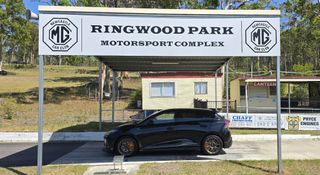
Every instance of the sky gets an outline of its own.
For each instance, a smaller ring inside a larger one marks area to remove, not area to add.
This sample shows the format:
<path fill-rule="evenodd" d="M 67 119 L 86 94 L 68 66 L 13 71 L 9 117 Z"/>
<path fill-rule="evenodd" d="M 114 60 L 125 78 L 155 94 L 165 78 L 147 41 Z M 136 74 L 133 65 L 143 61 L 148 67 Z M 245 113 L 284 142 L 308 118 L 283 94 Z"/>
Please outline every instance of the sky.
<path fill-rule="evenodd" d="M 40 2 L 36 0 L 23 0 L 24 4 L 25 4 L 26 8 L 37 14 L 38 14 L 38 6 L 41 5 L 49 5 L 48 3 Z"/>

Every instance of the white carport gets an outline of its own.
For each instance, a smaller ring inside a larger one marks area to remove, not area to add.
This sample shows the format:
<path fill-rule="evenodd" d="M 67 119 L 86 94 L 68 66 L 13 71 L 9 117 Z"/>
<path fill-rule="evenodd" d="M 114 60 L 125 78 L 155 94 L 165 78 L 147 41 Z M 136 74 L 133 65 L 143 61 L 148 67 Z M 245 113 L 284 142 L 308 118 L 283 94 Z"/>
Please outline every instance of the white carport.
<path fill-rule="evenodd" d="M 43 55 L 88 55 L 96 57 L 114 71 L 152 71 L 215 72 L 225 64 L 226 70 L 226 82 L 228 82 L 228 60 L 233 57 L 260 56 L 277 57 L 277 101 L 278 143 L 278 172 L 282 170 L 281 158 L 280 93 L 280 11 L 266 10 L 247 10 L 243 11 L 233 10 L 189 10 L 145 9 L 100 8 L 76 7 L 61 7 L 45 6 L 39 8 L 39 53 L 40 57 L 39 64 L 39 105 L 38 136 L 38 174 L 42 174 L 42 137 L 43 99 Z M 228 83 L 226 83 L 226 100 L 229 100 Z M 114 116 L 114 100 L 113 102 L 113 118 Z"/>

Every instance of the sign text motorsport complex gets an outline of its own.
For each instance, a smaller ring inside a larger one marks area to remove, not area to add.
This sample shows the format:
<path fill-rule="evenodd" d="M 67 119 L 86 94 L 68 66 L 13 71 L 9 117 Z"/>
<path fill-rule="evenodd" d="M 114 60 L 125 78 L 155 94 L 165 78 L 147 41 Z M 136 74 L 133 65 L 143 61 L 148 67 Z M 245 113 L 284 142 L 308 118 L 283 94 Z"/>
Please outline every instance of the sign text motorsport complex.
<path fill-rule="evenodd" d="M 40 55 L 71 55 L 136 56 L 276 56 L 280 55 L 280 43 L 279 39 L 280 31 L 280 25 L 279 18 L 231 18 L 197 17 L 185 18 L 177 16 L 163 17 L 165 16 L 116 16 L 72 15 L 65 15 L 41 14 L 39 23 L 40 27 L 40 35 L 39 39 Z"/>

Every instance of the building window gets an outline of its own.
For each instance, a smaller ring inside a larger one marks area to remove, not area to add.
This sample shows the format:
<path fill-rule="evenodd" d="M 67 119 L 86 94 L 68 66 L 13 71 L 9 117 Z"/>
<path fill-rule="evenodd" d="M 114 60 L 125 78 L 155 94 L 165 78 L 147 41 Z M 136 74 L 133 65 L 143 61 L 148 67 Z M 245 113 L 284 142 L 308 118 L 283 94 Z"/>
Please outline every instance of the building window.
<path fill-rule="evenodd" d="M 240 87 L 240 96 L 245 96 L 245 87 L 246 86 L 242 85 Z"/>
<path fill-rule="evenodd" d="M 275 96 L 276 94 L 276 86 L 270 86 L 269 88 L 269 92 L 270 96 Z"/>
<path fill-rule="evenodd" d="M 207 94 L 207 82 L 195 82 L 195 87 L 194 85 L 195 89 L 193 90 L 195 90 L 195 94 Z"/>
<path fill-rule="evenodd" d="M 175 93 L 175 86 L 173 82 L 162 82 L 160 83 L 151 83 L 151 97 L 174 97 Z"/>

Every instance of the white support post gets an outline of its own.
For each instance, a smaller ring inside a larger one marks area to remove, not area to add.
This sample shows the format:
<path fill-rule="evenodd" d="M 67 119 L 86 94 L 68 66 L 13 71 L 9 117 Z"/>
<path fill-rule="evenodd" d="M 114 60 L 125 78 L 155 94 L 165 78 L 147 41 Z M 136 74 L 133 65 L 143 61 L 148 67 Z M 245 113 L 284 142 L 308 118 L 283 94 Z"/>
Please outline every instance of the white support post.
<path fill-rule="evenodd" d="M 276 83 L 277 101 L 277 137 L 277 148 L 278 166 L 278 173 L 281 174 L 282 172 L 282 159 L 281 138 L 281 96 L 280 85 L 281 87 L 280 80 L 280 66 L 281 60 L 280 62 L 281 57 L 279 56 L 275 59 L 277 59 L 276 70 Z"/>
<path fill-rule="evenodd" d="M 103 94 L 102 75 L 102 68 L 103 64 L 104 63 L 100 62 L 99 71 L 99 131 L 103 130 L 102 129 L 102 106 Z"/>
<path fill-rule="evenodd" d="M 37 159 L 37 173 L 38 175 L 42 175 L 42 171 L 43 155 L 43 110 L 44 92 L 44 69 L 43 71 L 44 63 L 44 56 L 40 55 L 39 58 L 39 90 L 38 88 L 39 93 L 38 100 L 39 100 L 38 105 L 38 140 Z"/>
<path fill-rule="evenodd" d="M 245 87 L 245 97 L 246 111 L 247 115 L 249 112 L 249 108 L 248 95 L 248 82 L 246 82 Z"/>
<path fill-rule="evenodd" d="M 217 71 L 216 69 L 215 76 L 215 109 L 217 112 Z"/>
<path fill-rule="evenodd" d="M 288 86 L 288 106 L 289 114 L 291 114 L 291 86 L 290 88 L 291 85 L 289 81 Z"/>
<path fill-rule="evenodd" d="M 229 64 L 227 60 L 226 65 L 226 107 L 227 119 L 229 119 Z"/>
<path fill-rule="evenodd" d="M 112 72 L 112 77 L 113 75 L 112 82 L 112 123 L 114 123 L 115 115 L 115 106 L 116 90 L 116 73 L 113 69 Z"/>

